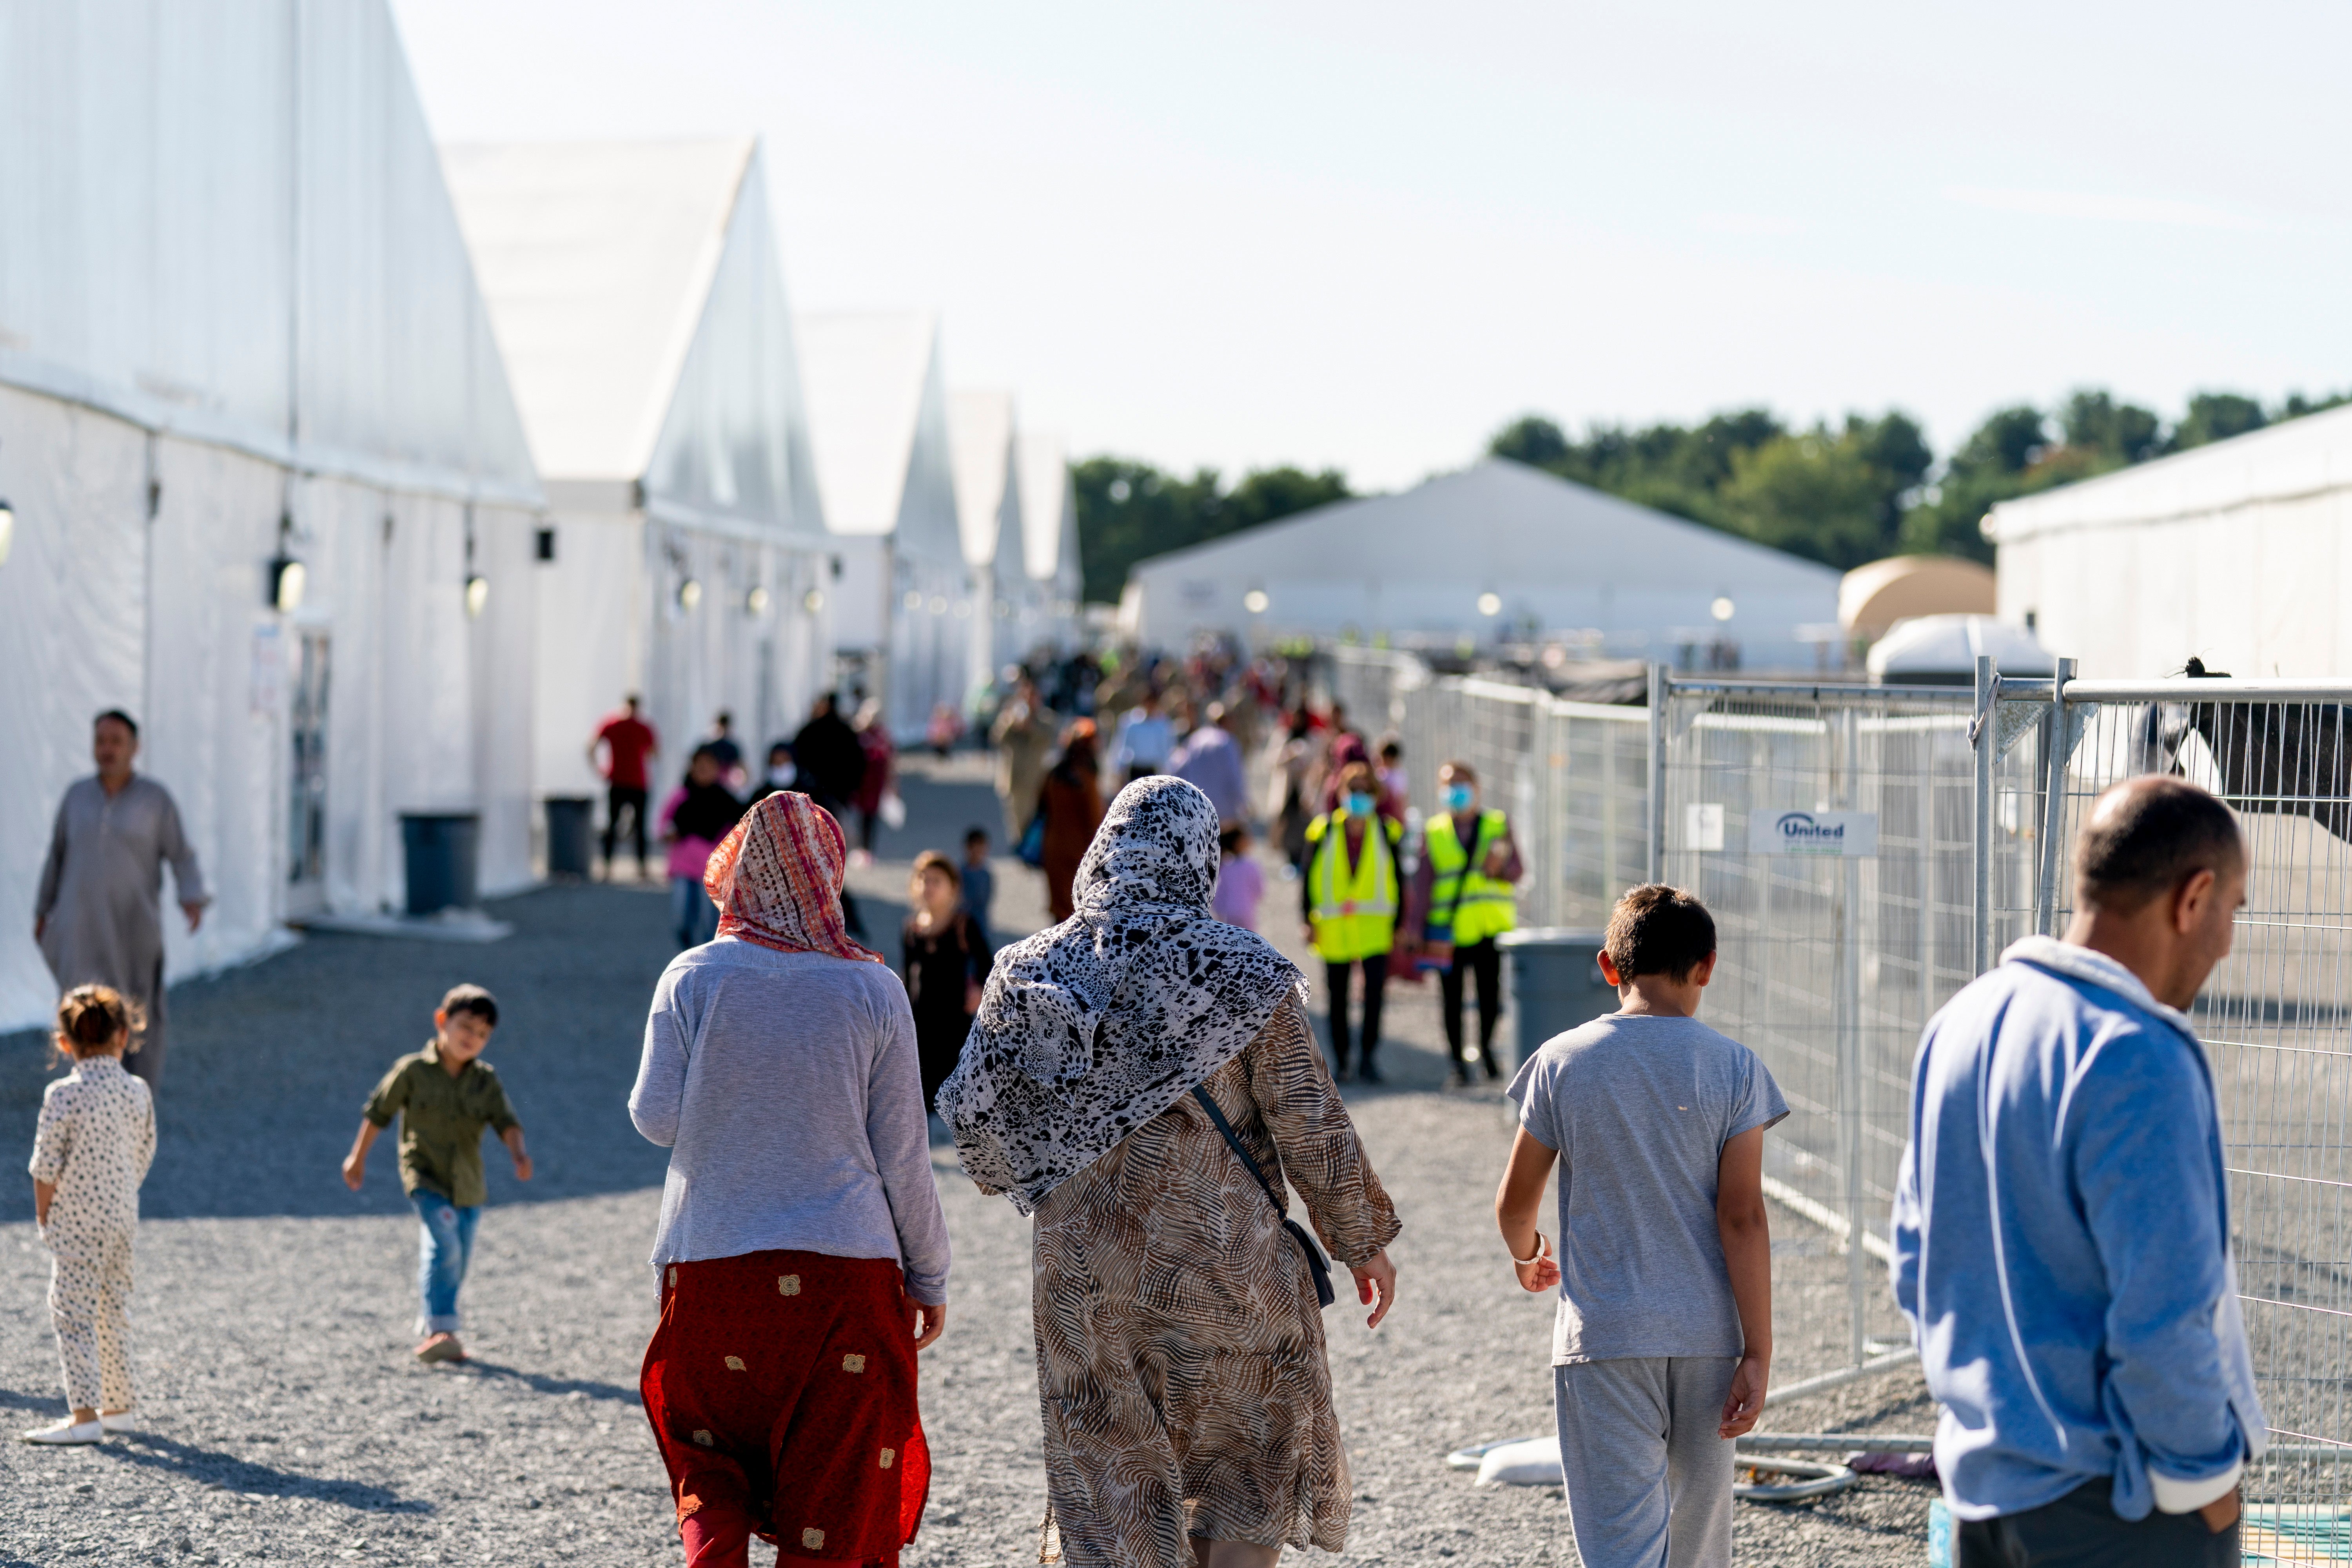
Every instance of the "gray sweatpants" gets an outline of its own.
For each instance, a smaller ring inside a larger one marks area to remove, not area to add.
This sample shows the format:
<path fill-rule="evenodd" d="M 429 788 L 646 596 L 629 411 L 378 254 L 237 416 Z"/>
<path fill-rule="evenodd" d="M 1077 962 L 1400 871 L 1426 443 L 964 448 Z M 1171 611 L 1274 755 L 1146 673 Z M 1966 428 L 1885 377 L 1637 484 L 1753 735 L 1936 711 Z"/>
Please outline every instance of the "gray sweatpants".
<path fill-rule="evenodd" d="M 1733 1358 L 1658 1358 L 1601 1360 L 1556 1367 L 1556 1412 L 1571 1529 L 1585 1568 L 1727 1568 L 1731 1562 L 1734 1443 L 1716 1435 L 1738 1362 Z"/>

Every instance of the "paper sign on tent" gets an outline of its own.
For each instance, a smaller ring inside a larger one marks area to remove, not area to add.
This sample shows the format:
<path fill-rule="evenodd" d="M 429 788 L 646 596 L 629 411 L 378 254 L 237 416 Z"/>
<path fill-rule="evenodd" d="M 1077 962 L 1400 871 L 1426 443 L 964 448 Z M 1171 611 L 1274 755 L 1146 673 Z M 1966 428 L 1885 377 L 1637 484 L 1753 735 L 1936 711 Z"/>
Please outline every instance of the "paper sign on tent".
<path fill-rule="evenodd" d="M 1748 851 L 1752 854 L 1816 858 L 1871 858 L 1876 855 L 1877 814 L 1870 812 L 1785 810 L 1758 812 L 1749 816 Z"/>

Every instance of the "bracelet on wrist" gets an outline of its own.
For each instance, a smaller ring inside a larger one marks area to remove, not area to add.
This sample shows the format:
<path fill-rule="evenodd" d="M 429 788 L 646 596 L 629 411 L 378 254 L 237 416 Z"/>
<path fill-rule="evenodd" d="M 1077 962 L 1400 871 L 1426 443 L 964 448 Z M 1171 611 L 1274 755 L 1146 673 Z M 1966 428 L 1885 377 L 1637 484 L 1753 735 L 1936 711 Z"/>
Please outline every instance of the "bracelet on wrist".
<path fill-rule="evenodd" d="M 1537 1247 L 1533 1256 L 1524 1259 L 1514 1257 L 1512 1261 L 1516 1267 L 1529 1267 L 1540 1262 L 1549 1255 L 1549 1244 L 1541 1231 L 1538 1230 L 1536 1234 Z"/>

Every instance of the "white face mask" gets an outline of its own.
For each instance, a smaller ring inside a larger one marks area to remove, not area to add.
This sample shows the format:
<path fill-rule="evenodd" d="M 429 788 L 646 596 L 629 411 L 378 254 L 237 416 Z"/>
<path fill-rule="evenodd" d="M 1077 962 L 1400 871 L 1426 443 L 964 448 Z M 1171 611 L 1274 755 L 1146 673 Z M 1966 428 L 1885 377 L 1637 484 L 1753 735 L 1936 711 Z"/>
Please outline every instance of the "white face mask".
<path fill-rule="evenodd" d="M 790 787 L 796 780 L 796 767 L 792 762 L 782 762 L 770 766 L 767 772 L 767 782 L 779 789 Z"/>

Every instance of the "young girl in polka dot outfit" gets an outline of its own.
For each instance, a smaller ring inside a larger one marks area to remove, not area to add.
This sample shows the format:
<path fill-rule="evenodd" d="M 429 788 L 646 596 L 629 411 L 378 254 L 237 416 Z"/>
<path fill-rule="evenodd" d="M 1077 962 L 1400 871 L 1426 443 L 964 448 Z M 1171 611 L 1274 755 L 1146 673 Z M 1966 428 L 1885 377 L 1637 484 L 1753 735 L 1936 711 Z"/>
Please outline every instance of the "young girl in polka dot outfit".
<path fill-rule="evenodd" d="M 30 1165 L 41 1236 L 54 1257 L 49 1302 L 62 1362 L 69 1416 L 22 1435 L 26 1442 L 47 1445 L 95 1443 L 131 1426 L 133 1399 L 128 1315 L 139 1188 L 152 1160 L 157 1137 L 148 1085 L 126 1071 L 121 1059 L 141 1021 L 136 1006 L 110 987 L 87 984 L 68 993 L 60 1003 L 54 1045 L 60 1056 L 73 1059 L 73 1070 L 46 1091 Z"/>

